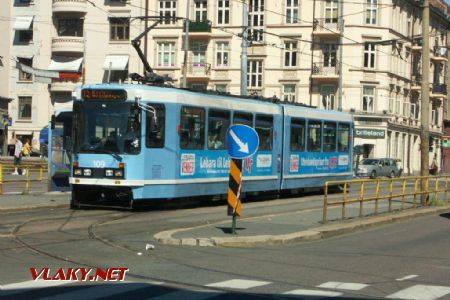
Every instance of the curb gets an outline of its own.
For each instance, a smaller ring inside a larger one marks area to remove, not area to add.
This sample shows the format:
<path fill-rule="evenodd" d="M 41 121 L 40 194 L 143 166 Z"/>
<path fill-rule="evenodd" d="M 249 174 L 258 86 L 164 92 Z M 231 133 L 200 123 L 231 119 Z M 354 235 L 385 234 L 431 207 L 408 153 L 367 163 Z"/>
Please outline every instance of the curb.
<path fill-rule="evenodd" d="M 155 234 L 154 237 L 159 243 L 166 245 L 188 246 L 227 247 L 249 247 L 271 245 L 283 245 L 306 241 L 318 240 L 363 230 L 377 225 L 381 225 L 433 214 L 449 210 L 450 206 L 443 207 L 423 208 L 414 209 L 414 211 L 404 211 L 392 213 L 388 215 L 373 216 L 362 219 L 347 221 L 338 224 L 324 225 L 314 228 L 297 232 L 279 235 L 266 235 L 233 237 L 187 238 L 172 238 L 173 234 L 196 229 L 223 224 L 224 222 L 193 227 L 165 231 Z"/>
<path fill-rule="evenodd" d="M 11 207 L 0 207 L 0 212 L 12 212 L 25 210 L 38 209 L 57 208 L 69 208 L 69 204 L 56 204 L 52 205 L 46 204 L 42 204 L 44 205 L 27 205 Z"/>

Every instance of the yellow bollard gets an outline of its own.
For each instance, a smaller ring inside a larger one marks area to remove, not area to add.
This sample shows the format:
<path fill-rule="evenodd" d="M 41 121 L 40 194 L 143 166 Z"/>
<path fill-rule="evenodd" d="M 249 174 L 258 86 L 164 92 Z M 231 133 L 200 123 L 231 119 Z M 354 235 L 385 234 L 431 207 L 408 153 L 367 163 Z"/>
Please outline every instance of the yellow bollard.
<path fill-rule="evenodd" d="M 439 177 L 436 176 L 435 179 L 435 193 L 434 200 L 435 202 L 438 201 L 439 184 Z"/>
<path fill-rule="evenodd" d="M 43 168 L 44 167 L 40 166 L 40 176 L 39 180 L 42 181 L 43 179 Z"/>
<path fill-rule="evenodd" d="M 342 214 L 342 219 L 345 219 L 346 215 L 346 204 L 348 196 L 347 194 L 348 190 L 348 183 L 347 180 L 344 184 L 343 195 L 343 199 Z"/>
<path fill-rule="evenodd" d="M 364 193 L 365 195 L 364 188 L 364 181 L 361 182 L 360 197 L 360 204 L 359 217 L 362 217 L 363 213 L 363 209 Z"/>
<path fill-rule="evenodd" d="M 24 169 L 26 170 L 26 181 L 25 192 L 23 193 L 28 194 L 29 194 L 30 187 L 30 183 L 29 170 L 28 168 Z"/>
<path fill-rule="evenodd" d="M 379 198 L 380 186 L 380 181 L 381 180 L 377 179 L 376 187 L 376 191 L 375 208 L 375 214 L 379 213 L 378 212 L 378 202 Z"/>
<path fill-rule="evenodd" d="M 391 212 L 392 210 L 392 201 L 393 187 L 393 183 L 392 178 L 389 185 L 389 197 L 388 202 L 389 200 L 389 206 L 388 211 Z"/>
<path fill-rule="evenodd" d="M 403 211 L 404 207 L 405 199 L 406 187 L 407 181 L 406 183 L 406 178 L 403 179 L 402 194 L 402 199 L 401 208 Z"/>
<path fill-rule="evenodd" d="M 414 191 L 413 206 L 413 208 L 416 208 L 417 204 L 417 196 L 418 186 L 419 178 L 415 178 Z"/>
<path fill-rule="evenodd" d="M 429 187 L 429 180 L 430 178 L 429 175 L 426 179 L 426 193 L 427 197 L 426 206 L 430 205 L 429 204 L 430 199 L 429 198 L 430 194 Z"/>

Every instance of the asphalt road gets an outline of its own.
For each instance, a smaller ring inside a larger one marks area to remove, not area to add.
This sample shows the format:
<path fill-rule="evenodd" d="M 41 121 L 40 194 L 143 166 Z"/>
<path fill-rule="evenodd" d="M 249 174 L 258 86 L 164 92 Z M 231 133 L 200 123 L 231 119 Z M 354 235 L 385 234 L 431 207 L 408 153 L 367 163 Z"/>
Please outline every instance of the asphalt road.
<path fill-rule="evenodd" d="M 297 299 L 381 299 L 389 297 L 396 299 L 450 299 L 450 254 L 449 215 L 435 215 L 383 226 L 370 230 L 324 240 L 293 245 L 250 248 L 206 248 L 159 245 L 152 240 L 156 232 L 176 227 L 192 226 L 225 218 L 224 206 L 208 206 L 195 208 L 173 209 L 155 209 L 139 212 L 96 210 L 40 209 L 0 214 L 0 299 L 91 299 L 104 297 L 110 299 L 260 299 L 293 297 Z M 80 282 L 32 281 L 30 266 L 39 269 L 47 267 L 53 275 L 59 268 L 80 267 L 122 267 L 130 269 L 123 282 Z M 249 203 L 245 205 L 255 214 L 263 214 L 276 208 L 279 212 L 289 211 L 296 201 L 310 201 L 312 207 L 321 203 L 322 195 L 311 195 L 304 199 L 287 199 Z M 33 289 L 36 285 L 44 288 Z"/>

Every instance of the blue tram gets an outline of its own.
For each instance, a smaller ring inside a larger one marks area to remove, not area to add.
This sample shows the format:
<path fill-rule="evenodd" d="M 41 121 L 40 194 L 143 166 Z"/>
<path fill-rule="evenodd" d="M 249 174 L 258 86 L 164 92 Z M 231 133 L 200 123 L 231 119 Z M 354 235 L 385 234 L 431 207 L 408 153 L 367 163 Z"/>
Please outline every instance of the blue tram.
<path fill-rule="evenodd" d="M 350 114 L 239 97 L 197 92 L 167 87 L 151 86 L 139 84 L 101 84 L 82 86 L 76 90 L 73 108 L 73 162 L 70 180 L 72 187 L 72 207 L 83 205 L 99 205 L 102 201 L 133 205 L 150 199 L 166 199 L 227 194 L 230 158 L 227 154 L 225 136 L 230 124 L 244 124 L 253 127 L 258 133 L 260 142 L 258 151 L 251 157 L 244 160 L 243 169 L 244 182 L 243 193 L 254 192 L 292 190 L 315 187 L 323 187 L 326 180 L 351 179 L 353 128 L 353 122 Z"/>

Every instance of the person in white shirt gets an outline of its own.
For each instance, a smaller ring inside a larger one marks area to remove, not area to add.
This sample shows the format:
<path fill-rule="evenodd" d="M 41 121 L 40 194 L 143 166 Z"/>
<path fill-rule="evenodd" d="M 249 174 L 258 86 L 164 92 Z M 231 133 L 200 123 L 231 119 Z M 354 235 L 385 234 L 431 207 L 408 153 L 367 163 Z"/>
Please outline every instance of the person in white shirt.
<path fill-rule="evenodd" d="M 15 169 L 12 175 L 19 175 L 18 170 L 21 164 L 22 156 L 23 145 L 19 138 L 16 137 L 15 140 L 15 144 L 14 161 L 14 165 Z"/>

